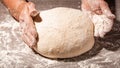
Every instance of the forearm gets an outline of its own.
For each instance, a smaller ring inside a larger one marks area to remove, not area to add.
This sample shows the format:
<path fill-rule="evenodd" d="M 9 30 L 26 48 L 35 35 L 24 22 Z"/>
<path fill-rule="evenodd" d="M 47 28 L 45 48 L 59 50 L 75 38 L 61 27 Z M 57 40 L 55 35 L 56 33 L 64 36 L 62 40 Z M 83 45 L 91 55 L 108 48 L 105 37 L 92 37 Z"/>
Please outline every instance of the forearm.
<path fill-rule="evenodd" d="M 17 20 L 19 19 L 19 16 L 21 12 L 23 7 L 25 6 L 23 5 L 27 3 L 26 0 L 3 0 L 4 5 L 7 7 L 13 17 Z"/>
<path fill-rule="evenodd" d="M 26 2 L 26 0 L 3 0 L 4 5 L 9 9 L 13 9 L 18 7 L 21 3 Z"/>

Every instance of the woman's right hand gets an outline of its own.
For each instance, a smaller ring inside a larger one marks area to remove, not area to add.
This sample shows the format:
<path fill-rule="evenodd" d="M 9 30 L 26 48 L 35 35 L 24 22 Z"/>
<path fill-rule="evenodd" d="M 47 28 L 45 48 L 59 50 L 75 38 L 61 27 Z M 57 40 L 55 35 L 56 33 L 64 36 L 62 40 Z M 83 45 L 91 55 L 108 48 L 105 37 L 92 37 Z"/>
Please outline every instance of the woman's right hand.
<path fill-rule="evenodd" d="M 31 47 L 35 46 L 37 43 L 37 35 L 38 37 L 37 31 L 35 25 L 34 21 L 33 23 L 33 18 L 39 14 L 37 10 L 35 8 L 35 4 L 31 2 L 27 2 L 26 0 L 3 0 L 4 5 L 7 7 L 10 12 L 11 15 L 19 22 L 20 22 L 20 25 L 22 33 L 22 38 L 27 45 Z"/>

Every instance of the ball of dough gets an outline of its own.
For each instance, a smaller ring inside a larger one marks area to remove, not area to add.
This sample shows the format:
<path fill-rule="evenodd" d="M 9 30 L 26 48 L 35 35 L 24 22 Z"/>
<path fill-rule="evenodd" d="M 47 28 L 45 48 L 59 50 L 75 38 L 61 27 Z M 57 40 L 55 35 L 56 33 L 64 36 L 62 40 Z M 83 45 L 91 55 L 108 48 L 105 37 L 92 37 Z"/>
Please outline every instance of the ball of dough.
<path fill-rule="evenodd" d="M 40 16 L 42 20 L 40 23 L 36 23 L 36 27 L 39 35 L 39 40 L 37 46 L 33 48 L 37 51 L 37 52 L 46 57 L 51 58 L 68 58 L 77 56 L 84 53 L 92 48 L 94 44 L 93 28 L 93 24 L 92 22 L 87 15 L 80 11 L 80 10 L 70 8 L 58 7 L 60 8 L 56 8 L 48 10 L 42 11 L 40 12 Z"/>

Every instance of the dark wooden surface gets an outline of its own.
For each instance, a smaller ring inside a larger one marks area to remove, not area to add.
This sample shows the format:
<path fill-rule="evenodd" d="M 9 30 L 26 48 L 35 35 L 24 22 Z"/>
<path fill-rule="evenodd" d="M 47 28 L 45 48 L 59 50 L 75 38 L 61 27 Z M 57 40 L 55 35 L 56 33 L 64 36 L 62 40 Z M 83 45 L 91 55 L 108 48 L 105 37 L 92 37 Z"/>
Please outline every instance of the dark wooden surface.
<path fill-rule="evenodd" d="M 37 8 L 41 10 L 50 9 L 50 8 L 59 7 L 66 7 L 75 8 L 79 9 L 80 7 L 80 0 L 28 0 L 34 2 L 35 3 Z"/>

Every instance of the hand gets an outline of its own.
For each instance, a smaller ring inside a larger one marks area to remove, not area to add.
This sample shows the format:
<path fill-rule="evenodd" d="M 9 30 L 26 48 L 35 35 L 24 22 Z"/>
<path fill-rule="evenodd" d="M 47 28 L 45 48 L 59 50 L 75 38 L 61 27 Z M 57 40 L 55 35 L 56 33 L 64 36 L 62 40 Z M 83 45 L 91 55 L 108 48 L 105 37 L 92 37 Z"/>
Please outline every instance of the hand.
<path fill-rule="evenodd" d="M 103 0 L 82 0 L 82 5 L 81 6 L 82 10 L 88 12 L 93 12 L 91 13 L 99 15 L 103 14 L 111 18 L 115 18 L 114 13 L 113 15 L 107 3 Z"/>
<path fill-rule="evenodd" d="M 22 34 L 22 38 L 27 45 L 31 47 L 35 46 L 37 43 L 37 36 L 38 36 L 36 28 L 34 23 L 32 17 L 36 16 L 38 13 L 36 9 L 35 10 L 35 5 L 33 3 L 29 2 L 25 4 L 19 16 L 20 28 L 21 26 Z"/>
<path fill-rule="evenodd" d="M 32 2 L 28 2 L 25 0 L 3 0 L 4 5 L 7 7 L 10 13 L 16 20 L 20 22 L 20 26 L 22 31 L 22 38 L 28 46 L 32 47 L 37 44 L 37 37 L 38 35 L 36 30 L 35 23 L 34 23 L 32 18 L 36 17 L 36 15 L 37 17 L 39 13 L 38 12 L 35 8 L 35 6 Z"/>
<path fill-rule="evenodd" d="M 103 38 L 105 34 L 111 30 L 113 25 L 113 20 L 112 20 L 108 18 L 106 17 L 108 16 L 102 15 L 94 15 L 91 17 L 91 21 L 92 19 L 94 26 L 95 24 L 94 31 L 94 35 L 95 37 L 99 37 Z"/>
<path fill-rule="evenodd" d="M 91 19 L 92 20 L 95 27 L 94 34 L 94 36 L 99 37 L 104 37 L 105 34 L 111 30 L 113 24 L 113 20 L 115 17 L 114 13 L 113 15 L 109 8 L 108 4 L 103 0 L 82 0 L 82 6 L 81 4 L 82 11 L 88 13 Z M 103 19 L 101 20 L 106 22 L 98 22 L 94 20 L 98 20 L 96 19 Z"/>

